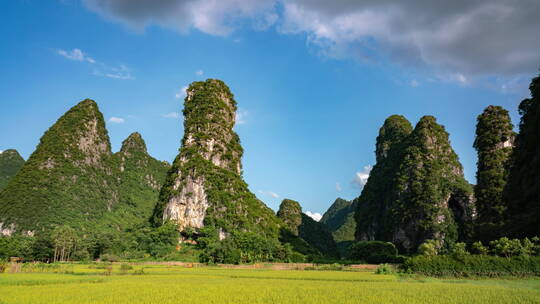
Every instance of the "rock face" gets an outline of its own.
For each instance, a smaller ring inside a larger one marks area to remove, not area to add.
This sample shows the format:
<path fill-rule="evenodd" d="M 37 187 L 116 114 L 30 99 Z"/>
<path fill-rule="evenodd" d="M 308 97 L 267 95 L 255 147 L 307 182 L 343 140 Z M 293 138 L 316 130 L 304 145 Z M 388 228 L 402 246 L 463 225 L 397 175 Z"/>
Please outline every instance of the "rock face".
<path fill-rule="evenodd" d="M 133 135 L 125 141 L 121 152 L 113 155 L 111 151 L 109 137 L 102 114 L 93 100 L 86 99 L 69 110 L 43 135 L 38 146 L 17 174 L 0 194 L 0 228 L 4 233 L 38 231 L 49 229 L 55 225 L 68 225 L 84 230 L 96 229 L 96 225 L 103 225 L 119 229 L 135 221 L 135 215 L 145 214 L 147 219 L 151 215 L 153 208 L 152 202 L 156 201 L 167 167 L 148 156 L 141 135 Z"/>
<path fill-rule="evenodd" d="M 294 200 L 287 199 L 283 200 L 277 213 L 277 215 L 284 223 L 283 227 L 294 234 L 294 235 L 299 237 L 322 254 L 331 257 L 339 257 L 339 253 L 335 242 L 328 228 L 324 224 L 317 222 L 302 212 L 302 209 L 299 203 Z"/>
<path fill-rule="evenodd" d="M 241 176 L 242 171 L 241 160 L 243 152 L 238 135 L 232 130 L 235 123 L 236 102 L 228 87 L 220 80 L 210 79 L 203 82 L 193 82 L 187 90 L 183 111 L 184 117 L 184 135 L 180 152 L 175 160 L 160 194 L 160 199 L 154 211 L 154 223 L 160 224 L 169 219 L 177 223 L 181 232 L 188 228 L 198 229 L 209 224 L 219 229 L 223 238 L 232 230 L 254 231 L 277 236 L 279 223 L 273 212 L 260 201 L 248 189 Z"/>
<path fill-rule="evenodd" d="M 8 149 L 0 153 L 0 191 L 4 188 L 12 177 L 16 175 L 16 174 L 24 164 L 25 162 L 24 160 L 16 150 L 12 149 Z"/>
<path fill-rule="evenodd" d="M 516 237 L 531 237 L 540 235 L 540 131 L 540 75 L 532 80 L 530 87 L 531 97 L 522 101 L 519 107 L 519 111 L 522 116 L 519 129 L 519 133 L 516 137 L 514 150 L 512 154 L 510 163 L 511 167 L 506 187 L 503 196 L 508 205 L 508 215 L 507 234 L 511 234 Z"/>
<path fill-rule="evenodd" d="M 504 230 L 505 217 L 507 209 L 507 205 L 503 198 L 503 191 L 508 179 L 508 173 L 509 159 L 512 151 L 515 135 L 513 131 L 513 126 L 508 111 L 499 106 L 488 106 L 481 115 L 478 116 L 474 146 L 478 154 L 477 184 L 474 189 L 476 201 L 477 217 L 475 221 L 475 237 L 483 242 L 487 242 L 505 235 Z"/>
<path fill-rule="evenodd" d="M 440 240 L 444 246 L 448 246 L 457 240 L 467 238 L 471 231 L 474 209 L 472 201 L 472 188 L 464 178 L 462 167 L 448 140 L 448 135 L 443 126 L 437 124 L 433 116 L 424 116 L 409 135 L 407 122 L 403 117 L 393 116 L 386 121 L 377 140 L 377 163 L 358 201 L 357 216 L 357 237 L 362 240 L 379 240 L 392 242 L 404 252 L 414 252 L 422 242 L 428 239 Z"/>
<path fill-rule="evenodd" d="M 326 225 L 332 233 L 334 239 L 343 256 L 349 245 L 355 240 L 356 222 L 354 218 L 357 202 L 348 201 L 341 198 L 338 198 L 324 214 L 320 222 Z"/>

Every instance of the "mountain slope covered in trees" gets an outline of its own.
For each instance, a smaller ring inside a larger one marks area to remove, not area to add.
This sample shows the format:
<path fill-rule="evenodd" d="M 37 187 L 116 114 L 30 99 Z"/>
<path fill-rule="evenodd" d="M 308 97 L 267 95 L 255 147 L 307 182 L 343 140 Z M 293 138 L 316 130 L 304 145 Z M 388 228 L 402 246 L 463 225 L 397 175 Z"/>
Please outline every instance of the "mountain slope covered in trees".
<path fill-rule="evenodd" d="M 38 146 L 21 169 L 0 195 L 0 224 L 7 232 L 20 231 L 38 232 L 51 229 L 59 225 L 67 225 L 85 230 L 90 230 L 101 224 L 118 229 L 140 221 L 139 216 L 150 216 L 153 204 L 157 199 L 157 190 L 160 186 L 168 166 L 156 161 L 147 155 L 144 147 L 128 147 L 133 140 L 124 143 L 123 150 L 116 155 L 112 154 L 108 134 L 102 114 L 93 100 L 87 99 L 82 101 L 67 112 L 43 135 Z M 139 145 L 143 140 L 138 135 Z"/>
<path fill-rule="evenodd" d="M 24 159 L 21 157 L 17 150 L 11 149 L 0 152 L 0 191 L 4 188 L 12 177 L 16 175 L 16 174 L 25 163 Z"/>
<path fill-rule="evenodd" d="M 322 255 L 335 258 L 339 257 L 339 253 L 335 242 L 330 231 L 325 224 L 316 221 L 302 212 L 301 205 L 296 201 L 288 199 L 284 199 L 280 205 L 277 215 L 284 223 L 284 228 L 296 236 L 303 240 L 312 247 L 316 249 Z"/>
<path fill-rule="evenodd" d="M 511 167 L 503 197 L 508 207 L 508 222 L 506 226 L 508 233 L 518 237 L 532 237 L 540 235 L 540 131 L 540 75 L 532 80 L 529 89 L 532 96 L 522 101 L 519 106 L 519 112 L 522 117 L 519 126 L 519 133 L 516 137 L 514 150 L 511 157 L 510 164 Z"/>
<path fill-rule="evenodd" d="M 364 240 L 380 240 L 393 242 L 404 252 L 414 252 L 422 242 L 428 239 L 438 240 L 441 246 L 449 246 L 459 239 L 464 239 L 470 236 L 473 210 L 471 185 L 464 179 L 462 167 L 448 140 L 448 135 L 443 126 L 437 124 L 433 116 L 423 116 L 410 134 L 410 125 L 404 117 L 392 116 L 384 123 L 377 140 L 377 163 L 358 201 L 356 217 L 358 238 Z"/>

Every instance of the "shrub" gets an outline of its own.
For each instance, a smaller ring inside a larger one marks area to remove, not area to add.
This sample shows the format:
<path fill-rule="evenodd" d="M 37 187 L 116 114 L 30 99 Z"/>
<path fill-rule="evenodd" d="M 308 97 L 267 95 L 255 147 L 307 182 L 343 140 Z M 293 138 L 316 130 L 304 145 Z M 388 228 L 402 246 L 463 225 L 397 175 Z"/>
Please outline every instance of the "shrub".
<path fill-rule="evenodd" d="M 105 253 L 100 256 L 101 261 L 106 262 L 117 262 L 121 259 L 119 257 L 113 254 L 111 254 Z"/>
<path fill-rule="evenodd" d="M 376 241 L 361 241 L 352 245 L 349 250 L 349 258 L 353 260 L 361 260 L 371 264 L 387 263 L 388 262 L 393 263 L 399 260 L 397 256 L 397 250 L 393 243 L 388 242 Z"/>
<path fill-rule="evenodd" d="M 488 248 L 483 245 L 481 241 L 476 241 L 478 242 L 474 242 L 471 246 L 471 253 L 479 255 L 487 255 L 488 253 Z"/>
<path fill-rule="evenodd" d="M 131 265 L 124 263 L 120 265 L 120 271 L 122 274 L 126 274 L 128 271 L 133 269 L 133 267 Z"/>
<path fill-rule="evenodd" d="M 392 265 L 388 264 L 384 263 L 386 264 L 380 264 L 376 270 L 375 274 L 393 274 L 397 272 L 395 267 Z"/>
<path fill-rule="evenodd" d="M 540 257 L 534 257 L 522 256 L 507 258 L 494 256 L 476 255 L 468 255 L 457 258 L 450 255 L 444 255 L 440 256 L 418 256 L 407 259 L 402 268 L 407 272 L 411 272 L 430 276 L 455 277 L 473 277 L 477 276 L 488 277 L 513 276 L 534 276 L 540 275 Z"/>
<path fill-rule="evenodd" d="M 418 253 L 421 255 L 428 256 L 434 256 L 438 254 L 441 247 L 440 241 L 436 240 L 426 240 L 425 242 L 420 245 L 418 249 Z"/>
<path fill-rule="evenodd" d="M 454 243 L 451 250 L 451 255 L 456 258 L 460 258 L 464 256 L 466 256 L 470 254 L 467 250 L 466 248 L 466 244 L 464 243 Z"/>
<path fill-rule="evenodd" d="M 7 268 L 7 263 L 6 263 L 2 261 L 0 261 L 0 273 L 4 273 Z"/>
<path fill-rule="evenodd" d="M 527 238 L 522 240 L 516 239 L 508 239 L 507 237 L 503 237 L 499 239 L 490 242 L 491 252 L 495 255 L 504 257 L 519 256 L 526 256 L 533 255 L 535 245 Z"/>

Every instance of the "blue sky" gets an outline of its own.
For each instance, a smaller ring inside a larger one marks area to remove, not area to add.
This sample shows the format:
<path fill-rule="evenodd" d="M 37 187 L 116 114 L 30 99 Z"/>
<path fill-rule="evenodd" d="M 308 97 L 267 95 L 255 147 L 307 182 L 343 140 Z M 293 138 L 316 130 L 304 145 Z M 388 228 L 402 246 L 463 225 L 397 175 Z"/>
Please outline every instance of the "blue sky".
<path fill-rule="evenodd" d="M 182 88 L 194 81 L 218 77 L 229 85 L 239 105 L 239 122 L 236 127 L 244 147 L 244 176 L 252 191 L 274 210 L 283 198 L 297 199 L 306 211 L 323 213 L 337 197 L 352 199 L 361 192 L 361 177 L 367 177 L 366 167 L 374 164 L 374 142 L 383 120 L 391 114 L 404 114 L 414 125 L 422 115 L 434 115 L 450 134 L 451 142 L 465 169 L 466 178 L 474 183 L 476 153 L 472 147 L 476 117 L 489 104 L 501 105 L 510 111 L 515 125 L 519 120 L 517 105 L 528 93 L 527 84 L 540 65 L 540 37 L 530 34 L 540 26 L 536 17 L 528 24 L 522 22 L 540 11 L 538 3 L 512 5 L 503 0 L 447 5 L 420 5 L 422 1 L 411 1 L 407 8 L 394 1 L 340 1 L 264 0 L 187 0 L 147 1 L 107 0 L 65 1 L 5 0 L 0 2 L 0 101 L 2 108 L 0 119 L 0 150 L 15 148 L 26 158 L 33 152 L 42 134 L 65 112 L 84 97 L 96 100 L 105 116 L 114 151 L 118 150 L 122 140 L 136 130 L 144 136 L 151 156 L 171 162 L 177 153 L 183 133 L 181 111 L 183 101 Z"/>

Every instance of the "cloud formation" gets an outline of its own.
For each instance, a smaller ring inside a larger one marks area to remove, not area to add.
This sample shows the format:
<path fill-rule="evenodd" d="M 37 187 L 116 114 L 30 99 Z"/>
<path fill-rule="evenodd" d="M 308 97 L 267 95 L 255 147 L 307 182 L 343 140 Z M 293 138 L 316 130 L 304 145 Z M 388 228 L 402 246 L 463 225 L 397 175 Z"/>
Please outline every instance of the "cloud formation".
<path fill-rule="evenodd" d="M 251 20 L 256 29 L 266 29 L 275 19 L 274 0 L 219 0 L 157 0 L 153 1 L 139 0 L 84 0 L 85 5 L 91 10 L 100 14 L 110 19 L 124 24 L 139 31 L 143 31 L 145 27 L 155 24 L 185 33 L 193 29 L 212 35 L 225 36 L 229 34 L 239 27 L 243 20 Z"/>
<path fill-rule="evenodd" d="M 259 190 L 258 192 L 261 194 L 268 196 L 269 196 L 276 199 L 280 197 L 278 194 L 272 191 L 265 191 Z"/>
<path fill-rule="evenodd" d="M 243 109 L 239 108 L 236 113 L 236 118 L 235 118 L 237 126 L 238 125 L 246 124 L 246 119 L 248 115 L 248 111 L 247 111 Z"/>
<path fill-rule="evenodd" d="M 352 181 L 353 184 L 361 189 L 363 189 L 363 188 L 367 182 L 370 175 L 371 169 L 372 171 L 372 166 L 370 165 L 366 166 L 364 166 L 363 170 L 360 171 L 355 174 L 355 176 Z"/>
<path fill-rule="evenodd" d="M 121 124 L 125 123 L 125 119 L 118 117 L 112 117 L 107 121 L 111 123 Z"/>
<path fill-rule="evenodd" d="M 333 1 L 317 0 L 158 0 L 154 1 L 134 0 L 83 0 L 89 9 L 111 20 L 120 22 L 140 31 L 148 26 L 156 25 L 187 33 L 193 29 L 212 35 L 226 36 L 247 23 L 259 31 L 274 26 L 280 34 L 306 35 L 309 45 L 316 48 L 321 54 L 336 58 L 356 58 L 365 62 L 391 62 L 401 66 L 434 69 L 448 79 L 464 84 L 472 77 L 487 75 L 513 76 L 535 72 L 540 64 L 540 35 L 536 32 L 540 25 L 540 0 L 481 0 L 477 1 L 457 0 L 451 1 L 401 0 L 337 0 Z"/>
<path fill-rule="evenodd" d="M 163 117 L 167 118 L 171 118 L 178 119 L 180 116 L 181 115 L 177 112 L 169 112 L 171 113 L 164 114 Z"/>
<path fill-rule="evenodd" d="M 58 54 L 70 60 L 77 61 L 85 61 L 93 64 L 97 62 L 92 58 L 88 56 L 81 50 L 77 48 L 74 49 L 70 51 L 68 51 L 61 49 L 57 51 Z"/>
<path fill-rule="evenodd" d="M 176 99 L 180 99 L 185 97 L 187 93 L 188 86 L 184 86 L 180 89 L 181 90 L 175 93 L 175 97 Z"/>
<path fill-rule="evenodd" d="M 320 213 L 314 213 L 310 211 L 306 211 L 305 214 L 310 217 L 314 220 L 318 222 L 321 220 L 322 216 Z"/>
<path fill-rule="evenodd" d="M 57 54 L 63 57 L 73 61 L 84 62 L 90 63 L 93 70 L 92 74 L 96 76 L 105 77 L 116 79 L 125 80 L 129 80 L 134 79 L 129 68 L 125 65 L 121 65 L 117 67 L 113 66 L 109 66 L 90 57 L 84 52 L 81 49 L 75 48 L 70 51 L 62 50 L 64 49 L 57 50 Z"/>
<path fill-rule="evenodd" d="M 342 191 L 342 187 L 340 183 L 338 182 L 337 181 L 335 185 L 336 191 L 340 192 Z"/>

